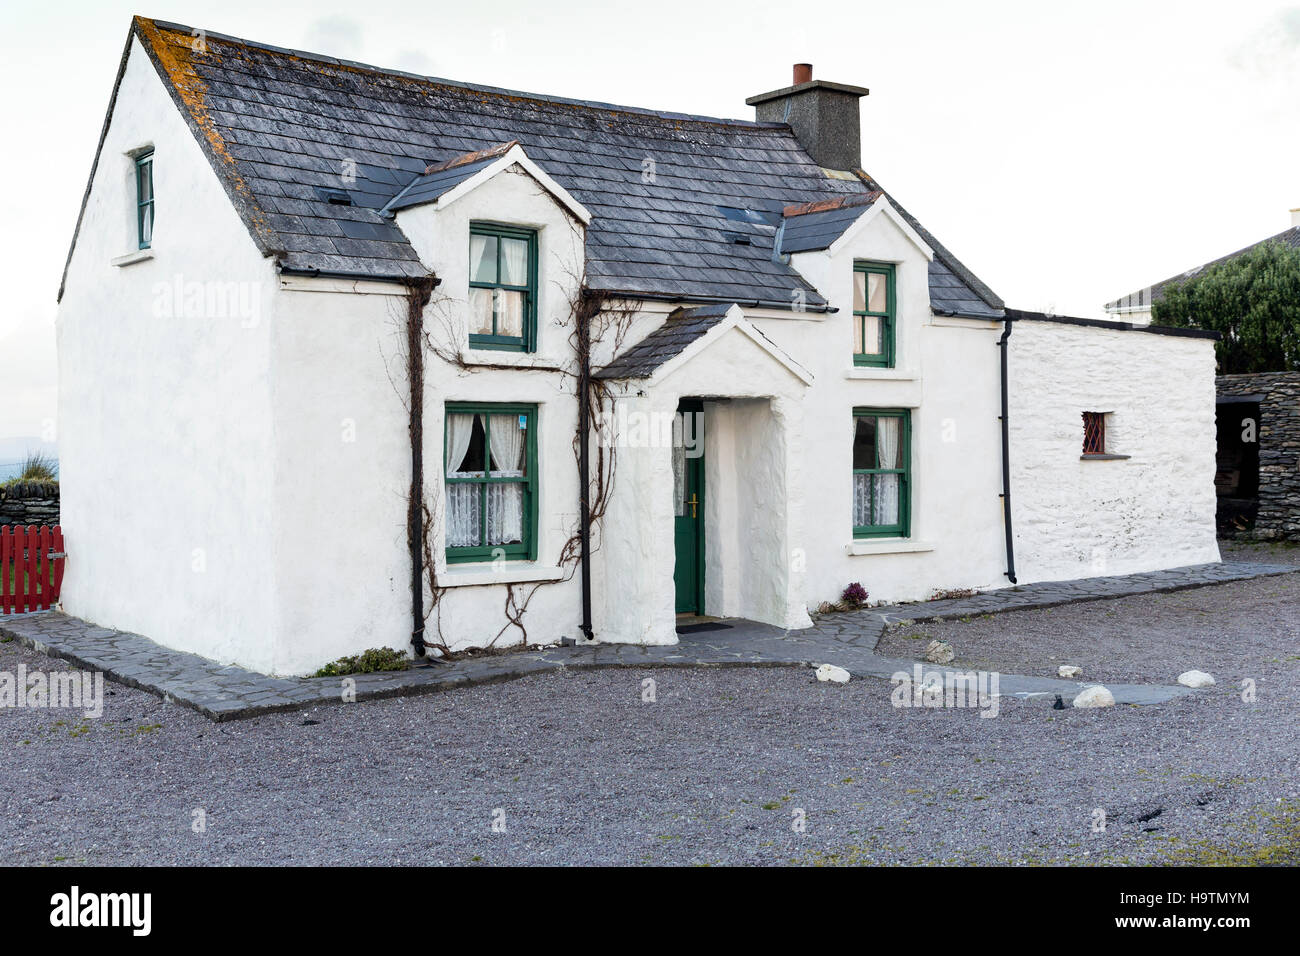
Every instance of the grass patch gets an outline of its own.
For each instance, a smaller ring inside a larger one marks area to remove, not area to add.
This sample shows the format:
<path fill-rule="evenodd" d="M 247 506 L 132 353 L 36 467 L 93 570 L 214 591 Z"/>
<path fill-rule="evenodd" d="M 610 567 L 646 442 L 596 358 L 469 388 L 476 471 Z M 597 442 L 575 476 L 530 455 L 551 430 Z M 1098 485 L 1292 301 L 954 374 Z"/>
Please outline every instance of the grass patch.
<path fill-rule="evenodd" d="M 404 652 L 394 650 L 390 648 L 371 648 L 358 655 L 342 657 L 318 670 L 313 676 L 320 677 L 333 677 L 357 674 L 406 670 L 410 663 Z"/>

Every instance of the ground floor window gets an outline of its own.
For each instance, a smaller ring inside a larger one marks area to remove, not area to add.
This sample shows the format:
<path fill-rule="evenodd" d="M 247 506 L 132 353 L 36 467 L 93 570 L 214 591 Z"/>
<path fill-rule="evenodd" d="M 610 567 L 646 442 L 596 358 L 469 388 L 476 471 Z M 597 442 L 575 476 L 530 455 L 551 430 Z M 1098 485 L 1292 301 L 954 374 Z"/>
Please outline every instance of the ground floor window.
<path fill-rule="evenodd" d="M 853 469 L 853 520 L 855 537 L 886 536 L 908 536 L 910 520 L 910 416 L 908 411 L 892 409 L 854 409 Z"/>
<path fill-rule="evenodd" d="M 536 558 L 537 453 L 536 444 L 536 405 L 448 404 L 446 408 L 444 447 L 446 502 L 446 551 L 448 562 L 489 560 L 501 556 L 518 559 Z"/>
<path fill-rule="evenodd" d="M 1082 415 L 1084 428 L 1083 455 L 1103 455 L 1107 453 L 1106 443 L 1105 414 L 1100 412 L 1092 412 L 1084 411 Z"/>

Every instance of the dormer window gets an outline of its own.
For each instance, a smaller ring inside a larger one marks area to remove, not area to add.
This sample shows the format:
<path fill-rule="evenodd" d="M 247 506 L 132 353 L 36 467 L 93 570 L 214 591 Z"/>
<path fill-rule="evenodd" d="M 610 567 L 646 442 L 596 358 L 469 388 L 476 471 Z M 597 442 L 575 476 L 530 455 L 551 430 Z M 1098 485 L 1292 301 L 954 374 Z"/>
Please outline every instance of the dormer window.
<path fill-rule="evenodd" d="M 470 348 L 532 352 L 536 345 L 537 231 L 495 224 L 473 223 L 470 228 L 470 259 L 469 282 L 470 330 Z"/>
<path fill-rule="evenodd" d="M 855 264 L 853 283 L 854 365 L 893 368 L 895 360 L 895 312 L 896 308 L 895 271 L 894 265 L 862 262 Z"/>
<path fill-rule="evenodd" d="M 137 228 L 138 249 L 149 249 L 151 245 L 154 220 L 153 155 L 153 149 L 135 156 L 136 184 Z"/>

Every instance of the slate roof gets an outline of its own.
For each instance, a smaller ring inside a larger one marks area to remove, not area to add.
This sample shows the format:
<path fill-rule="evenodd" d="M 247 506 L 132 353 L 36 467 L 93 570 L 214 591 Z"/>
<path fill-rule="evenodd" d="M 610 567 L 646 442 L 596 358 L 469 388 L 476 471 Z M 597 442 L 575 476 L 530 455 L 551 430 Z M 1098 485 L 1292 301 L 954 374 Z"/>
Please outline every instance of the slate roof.
<path fill-rule="evenodd" d="M 1300 226 L 1295 226 L 1278 234 L 1172 277 L 1124 296 L 1105 305 L 1107 311 L 1129 308 L 1149 308 L 1155 302 L 1160 300 L 1166 287 L 1172 284 L 1181 282 L 1196 275 L 1211 266 L 1226 262 L 1269 242 L 1280 242 L 1300 249 Z"/>
<path fill-rule="evenodd" d="M 827 249 L 854 222 L 864 214 L 881 194 L 878 190 L 827 201 L 788 207 L 784 210 L 779 251 L 784 254 Z"/>
<path fill-rule="evenodd" d="M 848 179 L 828 177 L 800 146 L 788 125 L 719 119 L 546 97 L 402 73 L 207 32 L 205 48 L 195 52 L 190 27 L 136 17 L 132 27 L 263 254 L 276 257 L 282 270 L 397 280 L 428 274 L 398 226 L 384 211 L 404 189 L 407 197 L 438 194 L 474 172 L 461 166 L 431 174 L 430 165 L 516 140 L 531 159 L 589 210 L 587 281 L 592 288 L 636 297 L 790 307 L 797 289 L 811 309 L 826 308 L 825 300 L 773 250 L 785 206 L 865 194 L 879 188 L 864 174 Z M 953 259 L 947 265 L 965 292 L 941 283 L 936 308 L 945 310 L 974 302 L 977 315 L 1002 306 L 988 289 Z M 935 250 L 943 248 L 914 223 Z"/>
<path fill-rule="evenodd" d="M 428 167 L 421 175 L 416 177 L 384 206 L 383 211 L 389 213 L 435 200 L 491 164 L 513 146 L 515 142 L 507 142 L 488 149 L 471 153 Z"/>
<path fill-rule="evenodd" d="M 660 367 L 683 351 L 692 343 L 723 321 L 732 304 L 717 304 L 687 310 L 682 308 L 672 313 L 661 326 L 617 357 L 608 365 L 596 372 L 594 377 L 601 379 L 623 379 L 648 378 Z"/>

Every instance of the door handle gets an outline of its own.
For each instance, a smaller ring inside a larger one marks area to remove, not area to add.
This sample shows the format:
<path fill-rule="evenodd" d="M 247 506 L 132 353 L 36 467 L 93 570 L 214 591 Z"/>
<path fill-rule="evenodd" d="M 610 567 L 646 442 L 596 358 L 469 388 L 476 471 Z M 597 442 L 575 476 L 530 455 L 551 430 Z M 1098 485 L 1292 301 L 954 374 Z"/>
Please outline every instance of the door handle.
<path fill-rule="evenodd" d="M 692 509 L 692 519 L 697 519 L 698 498 L 696 494 L 693 494 L 691 499 L 689 499 L 686 503 L 691 505 Z"/>

